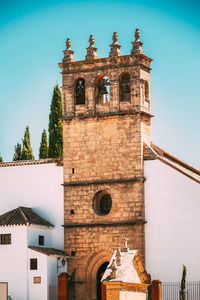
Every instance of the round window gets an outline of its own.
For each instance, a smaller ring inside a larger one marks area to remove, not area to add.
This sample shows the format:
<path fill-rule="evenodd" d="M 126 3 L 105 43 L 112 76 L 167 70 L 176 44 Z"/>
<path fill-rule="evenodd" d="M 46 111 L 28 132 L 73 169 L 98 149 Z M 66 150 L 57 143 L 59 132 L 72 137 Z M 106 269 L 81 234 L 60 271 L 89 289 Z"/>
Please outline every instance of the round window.
<path fill-rule="evenodd" d="M 93 207 L 95 212 L 99 215 L 106 215 L 110 212 L 112 204 L 112 199 L 110 195 L 107 191 L 98 191 L 95 195 L 93 199 Z"/>

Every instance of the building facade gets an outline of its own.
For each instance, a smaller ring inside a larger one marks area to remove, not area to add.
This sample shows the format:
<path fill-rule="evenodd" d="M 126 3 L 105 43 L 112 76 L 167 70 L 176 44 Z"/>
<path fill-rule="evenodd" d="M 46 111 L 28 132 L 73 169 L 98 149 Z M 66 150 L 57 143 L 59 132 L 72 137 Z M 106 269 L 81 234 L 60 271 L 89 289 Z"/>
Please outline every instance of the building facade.
<path fill-rule="evenodd" d="M 64 154 L 63 158 L 64 174 L 64 222 L 65 250 L 69 251 L 71 258 L 68 265 L 68 271 L 71 276 L 70 283 L 70 299 L 84 299 L 93 300 L 100 299 L 97 289 L 99 269 L 103 272 L 103 265 L 106 269 L 114 248 L 123 247 L 125 237 L 129 238 L 129 248 L 138 249 L 144 263 L 145 260 L 145 240 L 144 187 L 143 142 L 150 143 L 150 64 L 152 60 L 144 55 L 138 29 L 136 29 L 131 55 L 121 55 L 117 34 L 113 33 L 113 42 L 110 46 L 109 58 L 98 58 L 94 44 L 94 39 L 91 34 L 85 60 L 76 62 L 73 57 L 73 52 L 70 48 L 70 42 L 68 38 L 66 44 L 67 48 L 64 52 L 64 58 L 61 64 L 63 81 L 62 85 L 63 95 L 63 118 Z"/>

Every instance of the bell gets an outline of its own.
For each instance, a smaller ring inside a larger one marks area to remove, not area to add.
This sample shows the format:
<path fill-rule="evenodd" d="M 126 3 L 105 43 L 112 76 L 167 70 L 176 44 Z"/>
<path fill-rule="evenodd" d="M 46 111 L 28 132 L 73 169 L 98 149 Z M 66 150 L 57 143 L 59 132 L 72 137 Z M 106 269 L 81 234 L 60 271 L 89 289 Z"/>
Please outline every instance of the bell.
<path fill-rule="evenodd" d="M 130 89 L 128 85 L 126 85 L 124 91 L 124 93 L 130 93 Z"/>
<path fill-rule="evenodd" d="M 108 94 L 107 90 L 105 85 L 101 86 L 100 94 Z"/>

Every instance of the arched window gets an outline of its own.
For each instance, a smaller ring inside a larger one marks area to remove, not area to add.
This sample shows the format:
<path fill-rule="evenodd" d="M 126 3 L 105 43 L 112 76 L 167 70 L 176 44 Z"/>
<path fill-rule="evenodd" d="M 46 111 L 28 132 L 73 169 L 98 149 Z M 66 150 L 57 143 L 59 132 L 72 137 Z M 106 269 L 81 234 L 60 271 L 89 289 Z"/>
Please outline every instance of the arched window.
<path fill-rule="evenodd" d="M 147 81 L 145 81 L 145 99 L 149 99 L 149 85 Z"/>
<path fill-rule="evenodd" d="M 81 78 L 76 81 L 75 90 L 75 103 L 76 105 L 80 105 L 85 104 L 85 80 L 82 78 Z"/>
<path fill-rule="evenodd" d="M 130 75 L 129 73 L 125 73 L 121 75 L 120 78 L 119 93 L 120 91 L 120 101 L 123 102 L 129 102 L 130 100 L 131 85 L 130 84 Z"/>
<path fill-rule="evenodd" d="M 96 103 L 99 104 L 106 104 L 110 102 L 110 91 L 109 84 L 110 86 L 109 79 L 107 76 L 102 76 L 104 75 L 100 76 L 96 79 Z"/>

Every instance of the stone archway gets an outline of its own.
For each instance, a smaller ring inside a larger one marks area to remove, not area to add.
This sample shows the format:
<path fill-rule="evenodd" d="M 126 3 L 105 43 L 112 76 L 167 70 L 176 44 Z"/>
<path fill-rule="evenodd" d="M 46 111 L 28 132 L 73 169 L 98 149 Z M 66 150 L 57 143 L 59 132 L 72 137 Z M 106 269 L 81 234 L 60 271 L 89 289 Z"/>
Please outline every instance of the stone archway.
<path fill-rule="evenodd" d="M 97 300 L 97 273 L 100 268 L 104 263 L 109 262 L 112 255 L 113 254 L 112 251 L 111 251 L 103 249 L 97 252 L 93 253 L 88 260 L 87 263 L 86 271 L 85 275 L 86 281 L 85 288 L 86 300 Z"/>

